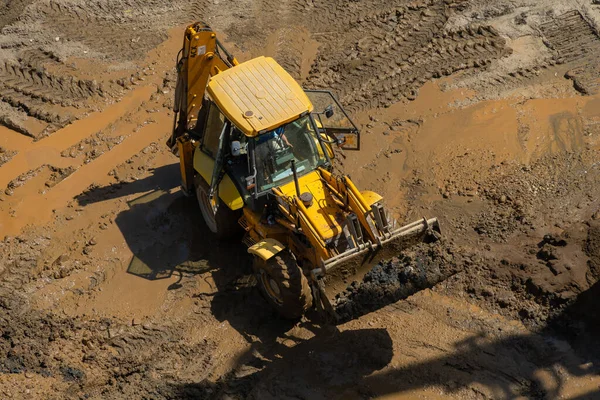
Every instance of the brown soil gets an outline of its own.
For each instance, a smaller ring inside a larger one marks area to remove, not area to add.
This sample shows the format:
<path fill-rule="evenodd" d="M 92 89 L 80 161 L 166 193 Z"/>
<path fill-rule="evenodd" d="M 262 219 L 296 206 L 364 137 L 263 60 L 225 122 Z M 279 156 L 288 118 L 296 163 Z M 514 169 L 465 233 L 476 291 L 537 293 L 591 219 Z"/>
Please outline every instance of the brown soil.
<path fill-rule="evenodd" d="M 273 1 L 8 0 L 0 7 L 0 398 L 204 398 L 208 399 L 351 398 L 592 398 L 599 397 L 598 352 L 600 276 L 600 182 L 599 8 L 584 1 L 441 0 L 395 1 Z M 362 128 L 362 151 L 337 154 L 337 168 L 350 174 L 359 187 L 382 193 L 390 210 L 401 222 L 437 215 L 444 231 L 440 242 L 415 246 L 377 265 L 359 282 L 349 282 L 335 304 L 343 320 L 337 325 L 324 323 L 312 313 L 298 323 L 281 320 L 258 293 L 243 243 L 219 242 L 206 229 L 194 199 L 185 198 L 179 189 L 179 165 L 164 144 L 172 126 L 172 102 L 175 80 L 174 62 L 186 21 L 207 20 L 242 60 L 262 54 L 273 56 L 307 88 L 332 88 Z"/>

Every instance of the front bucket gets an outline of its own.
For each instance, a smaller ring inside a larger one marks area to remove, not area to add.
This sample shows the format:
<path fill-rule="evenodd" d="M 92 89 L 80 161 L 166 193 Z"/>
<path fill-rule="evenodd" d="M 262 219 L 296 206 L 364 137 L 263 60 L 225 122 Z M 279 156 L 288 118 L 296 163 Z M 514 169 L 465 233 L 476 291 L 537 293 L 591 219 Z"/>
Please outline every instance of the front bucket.
<path fill-rule="evenodd" d="M 330 259 L 325 264 L 325 270 L 322 276 L 323 285 L 321 285 L 321 301 L 330 303 L 324 305 L 325 310 L 332 311 L 335 307 L 337 296 L 346 290 L 353 281 L 362 281 L 365 275 L 376 265 L 396 257 L 409 247 L 422 242 L 430 243 L 439 239 L 441 232 L 437 218 L 418 220 L 417 221 L 394 230 L 386 238 L 381 240 L 381 245 L 366 246 L 362 249 L 357 249 L 353 252 Z"/>

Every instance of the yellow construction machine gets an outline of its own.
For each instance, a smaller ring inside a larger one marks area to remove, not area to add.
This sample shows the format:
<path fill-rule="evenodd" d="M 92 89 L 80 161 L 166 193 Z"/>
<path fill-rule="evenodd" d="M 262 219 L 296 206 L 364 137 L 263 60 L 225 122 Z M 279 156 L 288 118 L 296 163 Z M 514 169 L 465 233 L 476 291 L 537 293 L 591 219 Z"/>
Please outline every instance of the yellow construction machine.
<path fill-rule="evenodd" d="M 242 241 L 248 246 L 258 283 L 267 300 L 285 317 L 298 318 L 311 308 L 334 315 L 334 304 L 326 289 L 342 290 L 349 279 L 354 279 L 391 251 L 396 254 L 414 242 L 439 234 L 438 220 L 434 218 L 419 220 L 399 228 L 382 206 L 382 197 L 375 192 L 359 190 L 348 176 L 337 176 L 331 172 L 335 157 L 334 146 L 348 150 L 359 150 L 359 130 L 332 94 L 328 91 L 304 90 L 273 58 L 259 57 L 240 63 L 223 47 L 210 27 L 200 22 L 187 27 L 177 62 L 178 80 L 175 98 L 173 134 L 167 143 L 180 160 L 183 193 L 196 196 L 206 225 L 221 239 L 244 235 Z"/>

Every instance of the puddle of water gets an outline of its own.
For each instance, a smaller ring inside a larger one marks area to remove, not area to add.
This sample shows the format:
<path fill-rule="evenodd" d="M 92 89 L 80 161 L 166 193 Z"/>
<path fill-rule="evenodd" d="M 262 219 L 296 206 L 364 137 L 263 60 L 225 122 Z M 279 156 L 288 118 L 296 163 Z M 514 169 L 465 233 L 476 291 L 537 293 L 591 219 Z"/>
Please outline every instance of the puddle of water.
<path fill-rule="evenodd" d="M 169 194 L 169 192 L 161 189 L 149 193 L 141 196 L 128 202 L 127 204 L 131 207 L 137 205 L 149 203 L 165 195 Z"/>
<path fill-rule="evenodd" d="M 195 274 L 200 274 L 205 272 L 209 272 L 213 268 L 209 265 L 208 260 L 200 260 L 194 261 L 190 260 L 180 261 L 179 257 L 177 260 L 178 264 L 172 267 L 168 267 L 174 260 L 166 258 L 160 262 L 166 268 L 162 270 L 153 269 L 148 263 L 137 256 L 134 255 L 127 269 L 127 273 L 134 275 L 150 280 L 154 280 L 170 278 L 175 271 L 184 273 Z M 188 250 L 185 254 L 189 255 Z"/>

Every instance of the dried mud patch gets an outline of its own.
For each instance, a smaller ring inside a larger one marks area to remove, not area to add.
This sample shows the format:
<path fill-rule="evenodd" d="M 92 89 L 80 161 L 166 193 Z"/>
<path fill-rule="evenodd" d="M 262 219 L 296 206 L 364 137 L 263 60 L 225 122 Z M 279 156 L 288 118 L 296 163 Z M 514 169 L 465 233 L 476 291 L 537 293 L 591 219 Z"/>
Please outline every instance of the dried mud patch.
<path fill-rule="evenodd" d="M 16 22 L 23 11 L 28 5 L 33 3 L 36 0 L 9 0 L 0 5 L 0 30 L 6 26 Z"/>
<path fill-rule="evenodd" d="M 448 279 L 443 285 L 444 291 L 457 296 L 466 296 L 471 300 L 503 315 L 522 320 L 526 325 L 537 329 L 545 325 L 546 321 L 562 311 L 577 299 L 578 295 L 590 289 L 598 280 L 592 261 L 586 254 L 588 244 L 598 233 L 586 224 L 577 224 L 558 236 L 548 234 L 538 243 L 522 238 L 521 246 L 510 246 L 515 250 L 509 252 L 487 247 L 491 251 L 484 252 L 479 262 L 464 268 L 462 272 Z"/>

